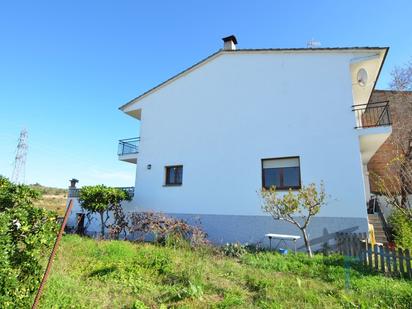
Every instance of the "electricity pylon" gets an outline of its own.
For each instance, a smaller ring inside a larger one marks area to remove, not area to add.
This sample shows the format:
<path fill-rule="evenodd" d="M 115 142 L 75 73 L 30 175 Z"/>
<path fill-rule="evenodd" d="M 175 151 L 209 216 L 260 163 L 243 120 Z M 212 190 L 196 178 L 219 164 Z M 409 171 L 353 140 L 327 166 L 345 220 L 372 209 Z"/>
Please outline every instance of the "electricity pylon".
<path fill-rule="evenodd" d="M 17 183 L 25 183 L 25 174 L 26 162 L 28 146 L 28 133 L 26 129 L 23 129 L 20 133 L 14 162 L 14 166 L 12 176 L 11 178 L 12 182 Z"/>

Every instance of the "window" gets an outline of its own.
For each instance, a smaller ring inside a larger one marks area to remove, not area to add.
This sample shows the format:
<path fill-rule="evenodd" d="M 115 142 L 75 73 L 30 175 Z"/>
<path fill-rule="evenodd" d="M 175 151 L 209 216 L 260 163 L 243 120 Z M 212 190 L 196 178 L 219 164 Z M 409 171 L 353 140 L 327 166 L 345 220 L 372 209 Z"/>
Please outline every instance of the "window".
<path fill-rule="evenodd" d="M 300 170 L 300 162 L 299 157 L 289 157 L 285 158 L 262 159 L 262 186 L 267 189 L 273 186 L 276 186 L 276 188 L 281 190 L 294 189 L 298 189 L 301 187 Z"/>
<path fill-rule="evenodd" d="M 166 176 L 165 185 L 168 186 L 178 185 L 182 185 L 183 167 L 184 166 L 180 165 L 178 166 L 166 166 L 165 171 L 166 169 Z"/>

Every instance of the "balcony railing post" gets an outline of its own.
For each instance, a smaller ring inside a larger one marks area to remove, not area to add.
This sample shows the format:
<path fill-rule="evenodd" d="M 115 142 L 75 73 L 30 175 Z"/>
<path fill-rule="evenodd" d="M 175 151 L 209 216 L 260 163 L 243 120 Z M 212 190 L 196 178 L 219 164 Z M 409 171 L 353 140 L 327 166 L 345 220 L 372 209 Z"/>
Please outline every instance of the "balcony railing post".
<path fill-rule="evenodd" d="M 356 124 L 356 128 L 364 128 L 380 126 L 384 126 L 391 125 L 391 122 L 389 108 L 389 101 L 384 101 L 382 102 L 372 102 L 367 104 L 355 105 L 351 109 L 355 112 Z"/>
<path fill-rule="evenodd" d="M 119 156 L 124 155 L 138 153 L 138 145 L 140 141 L 140 138 L 138 137 L 136 138 L 134 138 L 119 140 L 119 144 L 118 153 Z"/>

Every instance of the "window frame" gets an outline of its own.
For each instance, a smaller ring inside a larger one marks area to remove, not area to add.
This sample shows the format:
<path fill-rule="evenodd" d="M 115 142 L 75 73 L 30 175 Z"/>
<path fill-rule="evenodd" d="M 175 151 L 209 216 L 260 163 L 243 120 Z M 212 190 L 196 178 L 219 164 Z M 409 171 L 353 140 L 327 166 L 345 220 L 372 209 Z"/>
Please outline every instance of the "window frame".
<path fill-rule="evenodd" d="M 183 165 L 168 165 L 166 166 L 165 167 L 165 179 L 164 186 L 182 186 L 183 182 Z M 181 168 L 181 183 L 175 182 L 177 173 L 175 173 L 174 182 L 170 182 L 170 178 L 169 171 L 173 168 Z"/>
<path fill-rule="evenodd" d="M 298 186 L 284 186 L 283 183 L 283 169 L 285 168 L 277 168 L 280 169 L 280 181 L 282 186 L 276 187 L 276 190 L 285 191 L 290 190 L 288 189 L 297 190 L 301 189 L 302 185 L 301 178 L 301 167 L 300 156 L 288 156 L 286 157 L 265 158 L 261 159 L 261 172 L 262 188 L 267 189 L 270 187 L 266 187 L 264 173 L 264 169 L 263 164 L 264 166 L 264 161 L 274 160 L 291 159 L 297 159 L 299 165 L 297 166 L 299 169 Z"/>

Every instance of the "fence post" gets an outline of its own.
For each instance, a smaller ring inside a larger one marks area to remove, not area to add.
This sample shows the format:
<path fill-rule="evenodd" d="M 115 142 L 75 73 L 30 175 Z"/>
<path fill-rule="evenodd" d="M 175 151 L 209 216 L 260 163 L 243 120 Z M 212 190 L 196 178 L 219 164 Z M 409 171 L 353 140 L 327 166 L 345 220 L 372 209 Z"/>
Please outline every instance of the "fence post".
<path fill-rule="evenodd" d="M 376 271 L 379 271 L 379 261 L 378 254 L 379 248 L 377 244 L 375 244 L 374 247 L 374 267 Z"/>
<path fill-rule="evenodd" d="M 362 257 L 362 234 L 358 234 L 357 241 L 357 246 L 358 250 L 357 255 L 360 262 L 363 262 Z"/>
<path fill-rule="evenodd" d="M 336 239 L 337 251 L 340 252 L 338 253 L 342 255 L 341 237 L 340 234 L 342 234 L 338 232 L 337 234 L 336 232 Z"/>
<path fill-rule="evenodd" d="M 402 277 L 405 276 L 404 259 L 403 250 L 400 248 L 398 248 L 399 260 L 399 267 L 400 273 Z"/>
<path fill-rule="evenodd" d="M 398 267 L 397 262 L 398 264 L 397 255 L 397 251 L 395 249 L 391 249 L 391 254 L 393 258 L 393 272 L 396 274 L 398 274 Z"/>
<path fill-rule="evenodd" d="M 346 244 L 346 233 L 342 233 L 342 255 L 346 255 L 347 254 L 346 249 L 347 245 Z"/>
<path fill-rule="evenodd" d="M 373 266 L 372 257 L 372 246 L 369 242 L 368 244 L 367 252 L 368 256 L 368 265 L 371 270 Z"/>
<path fill-rule="evenodd" d="M 365 246 L 364 244 L 365 252 L 365 266 L 368 266 L 369 261 L 368 260 L 368 249 L 369 241 L 368 234 L 365 239 Z"/>
<path fill-rule="evenodd" d="M 405 258 L 406 262 L 407 276 L 411 279 L 412 279 L 411 262 L 410 254 L 409 249 L 405 249 Z"/>
<path fill-rule="evenodd" d="M 385 264 L 384 253 L 384 249 L 382 245 L 379 245 L 379 249 L 380 261 L 381 265 L 380 266 L 382 272 L 385 273 Z"/>
<path fill-rule="evenodd" d="M 388 247 L 386 246 L 384 249 L 385 256 L 386 258 L 387 270 L 389 274 L 392 272 L 391 261 L 390 251 Z"/>
<path fill-rule="evenodd" d="M 358 238 L 357 234 L 353 234 L 352 237 L 352 249 L 353 249 L 352 251 L 353 257 L 357 257 L 358 255 L 358 244 L 357 240 Z"/>
<path fill-rule="evenodd" d="M 354 234 L 353 241 L 354 239 L 354 257 L 359 258 L 359 238 L 358 234 Z"/>
<path fill-rule="evenodd" d="M 367 266 L 367 237 L 366 233 L 363 233 L 363 240 L 361 244 L 361 252 L 363 264 L 365 266 Z"/>

